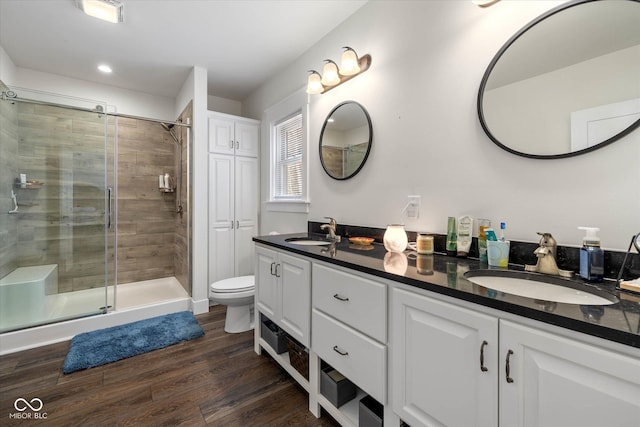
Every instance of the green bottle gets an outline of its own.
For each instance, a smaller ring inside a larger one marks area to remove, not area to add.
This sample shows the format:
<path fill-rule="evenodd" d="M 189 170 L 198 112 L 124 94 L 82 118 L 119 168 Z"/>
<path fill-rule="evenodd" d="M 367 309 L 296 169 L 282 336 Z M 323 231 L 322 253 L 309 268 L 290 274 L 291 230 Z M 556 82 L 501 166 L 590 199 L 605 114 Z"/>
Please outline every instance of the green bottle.
<path fill-rule="evenodd" d="M 457 245 L 456 222 L 456 217 L 448 217 L 447 235 L 446 244 L 446 250 L 448 255 L 453 256 L 457 256 Z"/>

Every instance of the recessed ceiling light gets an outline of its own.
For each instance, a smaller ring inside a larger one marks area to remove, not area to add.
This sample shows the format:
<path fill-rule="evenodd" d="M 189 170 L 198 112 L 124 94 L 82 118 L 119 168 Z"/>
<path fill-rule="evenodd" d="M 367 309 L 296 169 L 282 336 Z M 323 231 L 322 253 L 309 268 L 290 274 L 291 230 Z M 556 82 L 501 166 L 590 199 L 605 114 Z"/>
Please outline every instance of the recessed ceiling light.
<path fill-rule="evenodd" d="M 76 6 L 86 14 L 111 23 L 119 23 L 123 22 L 123 3 L 116 0 L 76 0 Z"/>
<path fill-rule="evenodd" d="M 109 66 L 105 64 L 102 64 L 98 66 L 98 70 L 102 72 L 107 74 L 112 73 L 112 68 Z"/>

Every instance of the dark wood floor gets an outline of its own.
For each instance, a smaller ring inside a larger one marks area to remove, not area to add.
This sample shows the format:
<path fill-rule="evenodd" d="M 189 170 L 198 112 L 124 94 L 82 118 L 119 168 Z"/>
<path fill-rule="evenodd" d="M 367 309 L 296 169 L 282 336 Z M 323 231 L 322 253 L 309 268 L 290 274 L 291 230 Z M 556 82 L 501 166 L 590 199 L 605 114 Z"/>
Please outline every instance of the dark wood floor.
<path fill-rule="evenodd" d="M 62 374 L 62 365 L 68 349 L 69 341 L 0 357 L 0 425 L 103 426 L 202 426 L 338 426 L 326 413 L 318 420 L 308 411 L 307 394 L 267 355 L 257 356 L 253 350 L 253 331 L 240 334 L 227 334 L 223 331 L 225 306 L 216 306 L 208 313 L 196 316 L 205 331 L 204 337 L 106 365 L 66 375 Z M 18 412 L 13 406 L 17 398 L 31 399 L 38 398 L 44 403 L 40 414 L 46 413 L 46 420 L 8 418 L 10 414 Z"/>

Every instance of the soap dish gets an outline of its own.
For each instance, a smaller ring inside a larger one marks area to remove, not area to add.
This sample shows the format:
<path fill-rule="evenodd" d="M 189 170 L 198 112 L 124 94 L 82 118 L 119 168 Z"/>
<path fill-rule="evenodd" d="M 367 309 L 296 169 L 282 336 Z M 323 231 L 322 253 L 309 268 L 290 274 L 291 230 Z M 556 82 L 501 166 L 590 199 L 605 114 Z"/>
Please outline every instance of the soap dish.
<path fill-rule="evenodd" d="M 368 237 L 350 237 L 349 239 L 350 243 L 357 245 L 370 245 L 374 240 L 374 238 Z"/>

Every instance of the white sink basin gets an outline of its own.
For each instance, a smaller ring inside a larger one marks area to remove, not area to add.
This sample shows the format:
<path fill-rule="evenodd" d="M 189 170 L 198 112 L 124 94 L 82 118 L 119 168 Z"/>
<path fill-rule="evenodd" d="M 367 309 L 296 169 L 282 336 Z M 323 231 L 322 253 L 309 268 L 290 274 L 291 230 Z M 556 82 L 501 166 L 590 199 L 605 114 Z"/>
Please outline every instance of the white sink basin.
<path fill-rule="evenodd" d="M 332 242 L 326 240 L 316 239 L 309 237 L 293 237 L 285 239 L 285 243 L 286 242 L 297 245 L 310 246 L 317 246 L 330 245 Z"/>
<path fill-rule="evenodd" d="M 526 272 L 503 270 L 477 270 L 465 272 L 464 276 L 467 280 L 484 287 L 514 295 L 540 300 L 571 304 L 588 305 L 609 305 L 617 303 L 618 299 L 613 295 L 599 289 L 591 287 L 581 283 L 552 276 Z"/>

